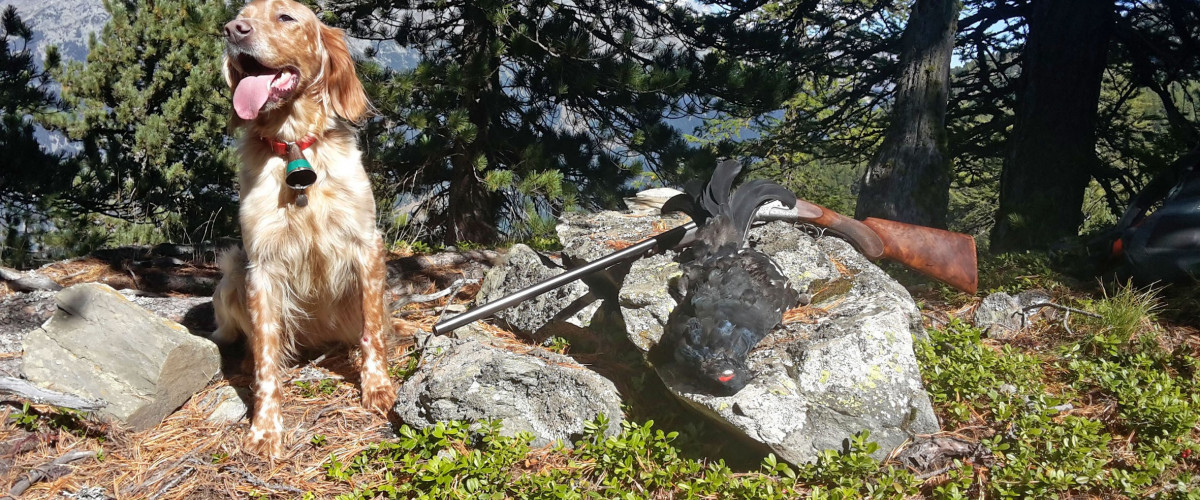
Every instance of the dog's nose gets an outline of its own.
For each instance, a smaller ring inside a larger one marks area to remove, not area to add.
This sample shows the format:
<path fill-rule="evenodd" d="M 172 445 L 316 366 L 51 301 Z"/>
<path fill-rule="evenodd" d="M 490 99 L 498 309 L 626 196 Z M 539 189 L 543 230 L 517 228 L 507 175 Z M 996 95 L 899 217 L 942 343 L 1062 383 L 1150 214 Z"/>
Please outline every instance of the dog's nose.
<path fill-rule="evenodd" d="M 252 26 L 247 21 L 236 19 L 226 24 L 224 28 L 225 36 L 230 43 L 238 43 L 250 35 L 253 30 Z"/>

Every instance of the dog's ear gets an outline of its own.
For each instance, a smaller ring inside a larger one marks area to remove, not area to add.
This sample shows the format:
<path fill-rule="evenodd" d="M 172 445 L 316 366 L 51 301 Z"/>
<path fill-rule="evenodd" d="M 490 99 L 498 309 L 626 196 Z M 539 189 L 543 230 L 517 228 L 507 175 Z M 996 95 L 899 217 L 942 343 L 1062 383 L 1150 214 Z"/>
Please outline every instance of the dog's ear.
<path fill-rule="evenodd" d="M 230 102 L 232 103 L 232 92 L 245 75 L 233 67 L 227 55 L 223 55 L 221 71 L 224 79 L 231 92 Z M 231 105 L 230 112 L 230 119 L 228 127 L 228 131 L 231 133 L 245 122 L 234 111 Z"/>
<path fill-rule="evenodd" d="M 342 29 L 321 25 L 321 40 L 328 56 L 326 70 L 325 93 L 334 111 L 340 116 L 348 121 L 357 123 L 367 117 L 370 109 L 370 104 L 365 91 L 357 76 L 354 63 Z"/>

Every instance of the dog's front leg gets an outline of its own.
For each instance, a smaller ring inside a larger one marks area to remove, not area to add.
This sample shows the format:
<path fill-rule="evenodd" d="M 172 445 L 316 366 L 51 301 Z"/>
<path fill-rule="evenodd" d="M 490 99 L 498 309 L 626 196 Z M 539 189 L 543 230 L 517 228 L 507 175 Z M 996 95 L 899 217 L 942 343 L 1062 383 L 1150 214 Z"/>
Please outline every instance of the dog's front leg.
<path fill-rule="evenodd" d="M 246 448 L 259 454 L 278 456 L 282 453 L 282 438 L 283 428 L 281 411 L 282 391 L 282 344 L 284 334 L 281 311 L 282 303 L 281 290 L 272 285 L 272 280 L 259 269 L 251 269 L 246 280 L 248 305 L 253 331 L 249 339 L 255 367 L 255 410 L 250 432 L 245 441 Z"/>
<path fill-rule="evenodd" d="M 360 261 L 362 291 L 363 327 L 361 339 L 362 356 L 361 375 L 362 405 L 366 408 L 386 415 L 396 398 L 395 390 L 387 373 L 387 364 L 386 333 L 391 331 L 390 318 L 385 314 L 383 297 L 386 284 L 386 270 L 382 240 L 378 238 L 373 250 Z"/>

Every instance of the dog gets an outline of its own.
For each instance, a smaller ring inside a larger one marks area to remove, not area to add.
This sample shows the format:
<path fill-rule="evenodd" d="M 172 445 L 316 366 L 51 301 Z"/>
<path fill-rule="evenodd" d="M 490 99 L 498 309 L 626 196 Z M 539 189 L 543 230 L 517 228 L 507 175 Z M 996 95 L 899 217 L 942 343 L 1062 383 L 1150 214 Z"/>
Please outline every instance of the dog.
<path fill-rule="evenodd" d="M 392 328 L 384 307 L 386 272 L 382 237 L 376 225 L 375 201 L 356 140 L 355 127 L 371 110 L 342 31 L 322 24 L 311 9 L 291 0 L 253 0 L 224 29 L 226 44 L 222 73 L 233 94 L 232 130 L 240 130 L 239 215 L 243 248 L 222 254 L 220 265 L 224 274 L 214 293 L 215 341 L 230 344 L 245 335 L 254 362 L 255 400 L 252 425 L 244 447 L 256 453 L 279 457 L 283 448 L 283 425 L 281 411 L 283 365 L 294 358 L 298 347 L 357 342 L 361 348 L 362 406 L 385 415 L 397 397 L 387 373 L 385 340 Z M 288 171 L 293 169 L 302 174 L 297 181 Z"/>

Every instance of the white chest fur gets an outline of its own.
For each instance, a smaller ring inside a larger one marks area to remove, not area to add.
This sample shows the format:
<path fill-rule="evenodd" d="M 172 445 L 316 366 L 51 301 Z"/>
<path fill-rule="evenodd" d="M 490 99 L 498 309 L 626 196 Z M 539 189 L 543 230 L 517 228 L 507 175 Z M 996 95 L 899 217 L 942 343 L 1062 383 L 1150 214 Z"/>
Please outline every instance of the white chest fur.
<path fill-rule="evenodd" d="M 265 148 L 257 148 L 245 157 L 247 161 L 241 173 L 240 223 L 252 272 L 268 273 L 274 279 L 286 282 L 289 295 L 302 302 L 319 297 L 338 297 L 357 288 L 355 278 L 360 275 L 358 268 L 368 259 L 378 236 L 375 226 L 374 202 L 368 178 L 361 165 L 358 152 L 352 148 L 338 148 L 336 144 L 318 145 L 304 151 L 317 174 L 317 181 L 306 190 L 307 204 L 299 207 L 295 202 L 296 195 L 283 181 L 286 169 L 286 161 Z"/>

